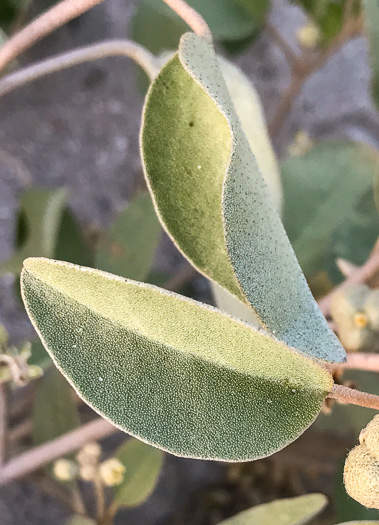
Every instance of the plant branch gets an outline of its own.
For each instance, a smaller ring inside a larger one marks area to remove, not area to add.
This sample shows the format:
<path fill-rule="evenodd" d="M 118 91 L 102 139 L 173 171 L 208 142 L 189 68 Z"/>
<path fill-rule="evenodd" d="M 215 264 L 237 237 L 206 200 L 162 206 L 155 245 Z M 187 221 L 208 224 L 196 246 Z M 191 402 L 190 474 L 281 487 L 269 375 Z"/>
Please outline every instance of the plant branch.
<path fill-rule="evenodd" d="M 351 39 L 361 34 L 363 25 L 361 18 L 349 18 L 345 23 L 343 28 L 328 47 L 322 51 L 312 60 L 308 62 L 304 53 L 295 61 L 291 60 L 292 70 L 292 78 L 289 87 L 285 90 L 279 103 L 275 114 L 268 126 L 270 135 L 275 136 L 280 130 L 288 113 L 292 107 L 294 101 L 300 92 L 305 82 L 309 76 L 319 69 L 345 44 Z M 284 52 L 284 49 L 281 44 L 281 48 Z"/>
<path fill-rule="evenodd" d="M 276 27 L 269 22 L 266 22 L 265 27 L 266 30 L 269 35 L 278 46 L 281 50 L 292 68 L 295 67 L 299 59 L 298 57 L 291 47 L 276 28 Z"/>
<path fill-rule="evenodd" d="M 153 80 L 158 73 L 160 68 L 157 59 L 148 51 L 140 45 L 126 39 L 124 40 L 110 40 L 84 47 L 56 56 L 50 58 L 27 67 L 9 75 L 0 80 L 0 96 L 4 95 L 16 88 L 55 72 L 63 70 L 79 64 L 113 56 L 124 56 L 132 59 L 145 71 L 151 81 Z"/>
<path fill-rule="evenodd" d="M 187 23 L 189 27 L 193 30 L 195 34 L 208 40 L 212 41 L 212 35 L 209 27 L 203 17 L 195 10 L 191 7 L 183 0 L 163 0 L 172 10 L 178 14 L 183 21 Z"/>
<path fill-rule="evenodd" d="M 347 369 L 353 369 L 357 370 L 370 371 L 379 373 L 379 353 L 373 353 L 355 352 L 353 353 L 347 353 L 347 362 L 330 365 L 331 364 L 327 365 L 328 369 L 332 371 L 336 370 Z"/>
<path fill-rule="evenodd" d="M 0 485 L 3 485 L 32 472 L 42 467 L 46 464 L 78 449 L 88 442 L 100 440 L 118 431 L 119 430 L 103 418 L 99 418 L 89 423 L 88 423 L 77 429 L 55 439 L 49 442 L 36 447 L 31 450 L 26 452 L 11 460 L 6 464 L 0 468 Z"/>
<path fill-rule="evenodd" d="M 79 16 L 96 5 L 101 3 L 104 0 L 63 0 L 41 15 L 34 20 L 23 29 L 10 38 L 0 49 L 0 71 L 4 69 L 10 62 L 27 49 L 46 36 L 69 21 Z"/>
<path fill-rule="evenodd" d="M 342 385 L 334 384 L 332 389 L 328 397 L 333 398 L 343 403 L 347 403 L 373 409 L 379 410 L 379 396 L 359 391 Z"/>
<path fill-rule="evenodd" d="M 333 296 L 336 291 L 341 289 L 348 285 L 353 284 L 366 283 L 376 278 L 379 274 L 379 239 L 378 239 L 370 256 L 364 265 L 354 270 L 344 282 L 335 288 L 327 295 L 319 301 L 319 306 L 323 314 L 327 317 L 330 313 L 330 308 Z"/>

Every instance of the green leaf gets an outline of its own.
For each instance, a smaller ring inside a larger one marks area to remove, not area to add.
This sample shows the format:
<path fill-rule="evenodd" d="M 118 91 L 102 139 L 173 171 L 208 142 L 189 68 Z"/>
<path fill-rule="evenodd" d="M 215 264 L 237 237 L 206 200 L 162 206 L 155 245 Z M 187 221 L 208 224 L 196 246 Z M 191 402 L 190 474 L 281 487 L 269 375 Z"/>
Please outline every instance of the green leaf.
<path fill-rule="evenodd" d="M 90 518 L 88 518 L 84 516 L 76 515 L 78 516 L 73 516 L 66 521 L 64 525 L 96 525 L 96 522 Z"/>
<path fill-rule="evenodd" d="M 341 283 L 344 277 L 336 265 L 336 259 L 341 258 L 358 265 L 363 265 L 369 256 L 379 235 L 379 215 L 374 203 L 372 188 L 362 196 L 358 204 L 347 219 L 342 223 L 331 233 L 325 256 L 325 267 L 330 277 L 335 284 Z"/>
<path fill-rule="evenodd" d="M 42 256 L 49 257 L 53 256 L 56 245 L 56 239 L 63 211 L 67 198 L 68 194 L 65 189 L 52 190 L 42 189 L 32 189 L 22 195 L 20 202 L 20 221 L 22 225 L 19 229 L 21 237 L 20 242 L 21 247 L 11 258 L 5 261 L 0 264 L 0 276 L 8 273 L 19 274 L 22 268 L 22 264 L 24 259 L 31 256 Z"/>
<path fill-rule="evenodd" d="M 108 231 L 104 235 L 98 246 L 96 266 L 100 269 L 122 276 L 143 281 L 147 278 L 161 235 L 161 227 L 157 217 L 149 193 L 143 193 L 133 200 L 119 216 Z"/>
<path fill-rule="evenodd" d="M 362 0 L 363 11 L 364 17 L 364 21 L 368 35 L 370 47 L 370 56 L 372 76 L 371 83 L 372 81 L 372 95 L 375 103 L 379 110 L 379 0 Z"/>
<path fill-rule="evenodd" d="M 82 229 L 77 220 L 67 207 L 63 211 L 58 233 L 56 241 L 56 245 L 54 253 L 54 258 L 64 260 L 68 262 L 89 266 L 94 266 L 94 257 L 93 248 L 85 238 Z"/>
<path fill-rule="evenodd" d="M 50 367 L 52 362 L 50 357 L 40 341 L 41 340 L 32 341 L 31 346 L 31 355 L 28 361 L 28 365 L 35 365 L 40 367 L 44 370 Z"/>
<path fill-rule="evenodd" d="M 314 517 L 322 511 L 327 504 L 327 498 L 322 494 L 311 494 L 292 498 L 279 500 L 269 503 L 260 505 L 242 512 L 231 518 L 221 522 L 220 525 L 302 525 L 307 523 Z"/>
<path fill-rule="evenodd" d="M 346 142 L 325 142 L 317 145 L 304 155 L 287 159 L 282 165 L 282 177 L 285 200 L 283 219 L 286 230 L 305 275 L 309 277 L 324 268 L 326 252 L 331 240 L 331 232 L 351 219 L 355 210 L 362 198 L 372 187 L 373 179 L 379 157 L 375 151 L 367 146 Z"/>
<path fill-rule="evenodd" d="M 38 389 L 35 403 L 33 409 L 33 439 L 36 444 L 42 444 L 55 438 L 78 427 L 80 423 L 76 405 L 72 395 L 73 392 L 66 380 L 58 371 L 56 368 L 51 368 L 46 373 L 42 379 Z"/>
<path fill-rule="evenodd" d="M 202 15 L 209 25 L 213 35 L 216 40 L 235 43 L 248 39 L 262 27 L 269 5 L 269 0 L 256 0 L 252 2 L 244 0 L 196 0 L 191 0 L 187 2 Z M 186 23 L 170 8 L 160 0 L 139 0 L 132 21 L 132 39 L 147 48 L 154 53 L 177 48 L 180 36 L 189 29 Z"/>
<path fill-rule="evenodd" d="M 124 442 L 124 444 L 117 450 L 115 455 L 126 468 L 123 482 L 116 488 L 114 500 L 120 506 L 132 507 L 140 505 L 150 497 L 156 486 L 162 467 L 164 458 L 164 454 L 161 450 L 152 447 L 138 440 L 131 438 Z"/>
<path fill-rule="evenodd" d="M 181 456 L 239 461 L 267 456 L 291 442 L 309 426 L 320 410 L 323 400 L 332 387 L 332 380 L 328 371 L 312 360 L 292 350 L 279 341 L 213 308 L 147 284 L 134 282 L 95 270 L 44 259 L 28 259 L 24 264 L 22 279 L 23 298 L 29 315 L 44 345 L 61 371 L 87 403 L 118 427 L 149 443 Z"/>
<path fill-rule="evenodd" d="M 331 361 L 344 361 L 345 353 L 336 337 L 329 328 L 312 296 L 289 242 L 254 157 L 236 116 L 212 49 L 206 41 L 189 32 L 182 37 L 179 53 L 166 64 L 150 88 L 145 107 L 141 140 L 143 161 L 147 180 L 162 223 L 178 247 L 198 270 L 246 303 L 250 303 L 265 328 L 288 344 L 309 355 Z"/>

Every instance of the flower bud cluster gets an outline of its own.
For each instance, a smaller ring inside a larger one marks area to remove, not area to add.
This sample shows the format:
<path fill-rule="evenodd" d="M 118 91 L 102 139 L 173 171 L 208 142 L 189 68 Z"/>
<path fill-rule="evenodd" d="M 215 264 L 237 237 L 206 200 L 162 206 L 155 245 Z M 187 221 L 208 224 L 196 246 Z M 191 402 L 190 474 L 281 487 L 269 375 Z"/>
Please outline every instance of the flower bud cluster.
<path fill-rule="evenodd" d="M 79 452 L 76 457 L 76 462 L 68 459 L 60 459 L 55 462 L 53 469 L 54 474 L 57 479 L 64 482 L 71 481 L 75 479 L 80 478 L 85 481 L 92 482 L 98 481 L 107 486 L 115 486 L 120 484 L 123 480 L 125 472 L 125 466 L 116 458 L 111 458 L 101 463 L 99 461 L 101 454 L 101 448 L 98 443 L 94 442 L 85 445 Z"/>
<path fill-rule="evenodd" d="M 356 284 L 343 287 L 334 294 L 331 306 L 331 315 L 338 328 L 338 334 L 341 341 L 347 351 L 378 350 L 377 345 L 379 330 L 379 289 L 373 290 L 364 284 Z"/>

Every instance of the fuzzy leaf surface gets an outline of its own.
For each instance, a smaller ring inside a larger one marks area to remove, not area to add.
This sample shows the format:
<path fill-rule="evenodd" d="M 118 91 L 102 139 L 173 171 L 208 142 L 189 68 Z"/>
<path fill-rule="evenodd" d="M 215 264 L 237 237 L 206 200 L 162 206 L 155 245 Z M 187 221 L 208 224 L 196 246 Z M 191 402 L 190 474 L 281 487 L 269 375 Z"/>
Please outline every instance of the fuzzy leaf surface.
<path fill-rule="evenodd" d="M 20 198 L 20 212 L 25 231 L 25 238 L 20 249 L 15 254 L 5 261 L 0 264 L 0 276 L 8 273 L 19 274 L 22 268 L 23 259 L 32 256 L 52 257 L 55 249 L 57 236 L 61 219 L 68 194 L 65 189 L 52 190 L 36 188 L 27 192 Z"/>
<path fill-rule="evenodd" d="M 145 173 L 162 223 L 179 248 L 197 269 L 252 307 L 262 323 L 263 327 L 288 344 L 309 355 L 329 361 L 344 361 L 345 352 L 327 324 L 311 294 L 252 152 L 231 101 L 214 52 L 207 42 L 193 34 L 189 33 L 182 37 L 178 55 L 168 62 L 150 88 L 145 107 L 141 141 Z"/>
<path fill-rule="evenodd" d="M 362 0 L 363 9 L 365 26 L 368 33 L 370 48 L 371 71 L 372 77 L 371 81 L 372 85 L 372 96 L 377 107 L 379 110 L 379 0 Z"/>
<path fill-rule="evenodd" d="M 282 177 L 285 199 L 283 221 L 287 232 L 304 273 L 307 277 L 323 269 L 327 250 L 333 230 L 351 220 L 362 197 L 371 189 L 379 157 L 374 150 L 366 146 L 345 141 L 341 142 L 332 141 L 318 144 L 304 155 L 287 159 L 282 165 Z"/>
<path fill-rule="evenodd" d="M 304 525 L 321 512 L 327 503 L 327 498 L 322 494 L 312 494 L 288 499 L 277 500 L 270 503 L 260 505 L 242 512 L 228 519 L 221 522 L 220 525 L 287 525 Z"/>
<path fill-rule="evenodd" d="M 147 277 L 152 264 L 154 255 L 161 236 L 161 227 L 157 217 L 149 194 L 145 192 L 134 199 L 118 217 L 102 238 L 98 246 L 96 266 L 100 269 L 128 278 L 144 281 Z"/>
<path fill-rule="evenodd" d="M 332 387 L 331 375 L 316 362 L 294 351 L 281 342 L 213 308 L 147 284 L 127 280 L 98 271 L 60 262 L 37 258 L 25 261 L 22 276 L 23 297 L 29 316 L 57 366 L 75 387 L 79 395 L 97 411 L 120 428 L 149 443 L 181 456 L 238 461 L 267 456 L 291 442 L 309 426 L 320 410 L 323 400 Z"/>
<path fill-rule="evenodd" d="M 154 490 L 160 474 L 164 458 L 164 453 L 160 450 L 131 437 L 116 451 L 115 455 L 126 468 L 123 481 L 116 489 L 114 499 L 120 506 L 133 507 L 141 504 L 148 499 Z"/>

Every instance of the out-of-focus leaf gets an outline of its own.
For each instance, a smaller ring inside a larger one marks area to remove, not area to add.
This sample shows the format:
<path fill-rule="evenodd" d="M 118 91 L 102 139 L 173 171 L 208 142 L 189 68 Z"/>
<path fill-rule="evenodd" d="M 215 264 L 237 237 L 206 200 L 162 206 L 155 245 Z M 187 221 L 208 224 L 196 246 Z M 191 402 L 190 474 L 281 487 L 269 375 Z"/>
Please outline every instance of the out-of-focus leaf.
<path fill-rule="evenodd" d="M 56 241 L 60 223 L 67 198 L 68 192 L 64 189 L 53 190 L 45 189 L 32 189 L 27 192 L 21 197 L 20 204 L 20 222 L 23 226 L 19 229 L 23 231 L 19 233 L 21 246 L 17 252 L 9 259 L 0 263 L 0 276 L 9 273 L 18 275 L 22 268 L 22 264 L 24 259 L 31 256 L 38 256 L 53 257 L 56 246 Z"/>
<path fill-rule="evenodd" d="M 132 279 L 145 281 L 152 264 L 154 255 L 160 239 L 162 230 L 149 194 L 146 192 L 135 198 L 119 216 L 108 231 L 104 235 L 99 244 L 97 252 L 96 266 L 102 270 Z"/>
<path fill-rule="evenodd" d="M 68 520 L 65 524 L 66 525 L 96 525 L 96 522 L 90 518 L 88 518 L 84 516 L 76 515 L 78 516 L 73 516 L 70 518 Z"/>
<path fill-rule="evenodd" d="M 344 11 L 346 0 L 293 0 L 293 3 L 296 3 L 302 6 L 310 17 L 319 27 L 321 31 L 323 44 L 328 45 L 341 30 L 344 22 Z M 354 2 L 352 15 L 358 16 L 360 8 L 359 2 Z"/>
<path fill-rule="evenodd" d="M 209 25 L 213 35 L 216 40 L 232 43 L 238 43 L 245 42 L 262 27 L 269 5 L 269 0 L 256 0 L 252 2 L 244 0 L 210 0 L 188 0 L 189 4 L 197 10 L 205 19 Z M 189 29 L 185 22 L 160 0 L 139 0 L 132 21 L 132 38 L 154 53 L 177 48 L 180 36 Z"/>
<path fill-rule="evenodd" d="M 379 0 L 362 0 L 365 25 L 368 33 L 370 48 L 370 55 L 372 79 L 372 94 L 374 101 L 379 110 Z"/>
<path fill-rule="evenodd" d="M 94 266 L 94 254 L 93 249 L 83 235 L 82 229 L 76 219 L 68 208 L 64 208 L 58 232 L 56 243 L 56 247 L 54 251 L 54 258 L 64 260 L 68 262 L 89 266 Z"/>
<path fill-rule="evenodd" d="M 283 343 L 213 308 L 147 284 L 139 283 L 94 270 L 55 261 L 34 258 L 25 261 L 22 276 L 23 299 L 29 316 L 56 365 L 76 388 L 79 395 L 98 412 L 125 431 L 159 447 L 181 456 L 238 461 L 266 456 L 285 446 L 303 432 L 315 418 L 325 397 L 332 387 L 332 379 L 327 370 L 314 361 L 294 351 Z"/>
<path fill-rule="evenodd" d="M 273 501 L 273 502 L 260 505 L 242 512 L 228 519 L 221 522 L 220 525 L 304 525 L 322 511 L 327 504 L 327 498 L 322 494 L 311 494 L 298 497 Z"/>
<path fill-rule="evenodd" d="M 51 368 L 46 373 L 42 379 L 38 390 L 33 410 L 33 439 L 36 444 L 44 443 L 78 427 L 80 422 L 76 405 L 72 395 L 73 392 L 65 378 L 59 372 L 56 368 Z"/>
<path fill-rule="evenodd" d="M 120 485 L 116 487 L 114 499 L 117 504 L 121 506 L 131 507 L 138 506 L 148 499 L 154 490 L 158 480 L 163 463 L 164 453 L 160 450 L 144 443 L 136 439 L 132 438 L 124 442 L 124 444 L 116 451 L 115 455 L 126 468 L 123 481 Z"/>
<path fill-rule="evenodd" d="M 344 463 L 346 458 L 346 453 L 341 460 L 335 476 L 334 498 L 334 505 L 337 522 L 348 520 L 348 523 L 358 521 L 358 525 L 363 520 L 374 520 L 379 518 L 379 514 L 378 510 L 366 508 L 349 496 L 346 492 L 343 482 Z"/>
<path fill-rule="evenodd" d="M 41 367 L 44 371 L 50 366 L 52 362 L 50 357 L 48 353 L 45 349 L 40 341 L 33 341 L 31 345 L 31 355 L 28 361 L 28 365 L 35 365 Z"/>
<path fill-rule="evenodd" d="M 289 158 L 282 164 L 282 177 L 284 192 L 284 207 L 283 220 L 286 230 L 305 275 L 309 276 L 325 268 L 325 258 L 332 232 L 339 226 L 349 221 L 362 198 L 372 186 L 373 178 L 379 157 L 376 152 L 367 146 L 346 142 L 325 142 L 318 145 L 302 156 Z"/>
<path fill-rule="evenodd" d="M 341 523 L 338 525 L 379 525 L 379 521 L 350 521 L 348 522 Z"/>
<path fill-rule="evenodd" d="M 197 269 L 252 307 L 266 329 L 288 344 L 309 355 L 330 361 L 345 360 L 345 352 L 327 324 L 312 296 L 286 235 L 278 214 L 233 108 L 212 47 L 204 40 L 191 33 L 182 36 L 179 52 L 164 67 L 150 88 L 145 107 L 141 140 L 143 161 L 147 180 L 162 223 L 178 247 Z"/>
<path fill-rule="evenodd" d="M 344 277 L 336 265 L 336 259 L 341 258 L 357 265 L 362 265 L 367 259 L 379 235 L 379 215 L 374 203 L 373 194 L 371 187 L 363 196 L 348 218 L 342 223 L 331 233 L 325 256 L 325 267 L 330 277 L 335 284 L 341 283 Z"/>

